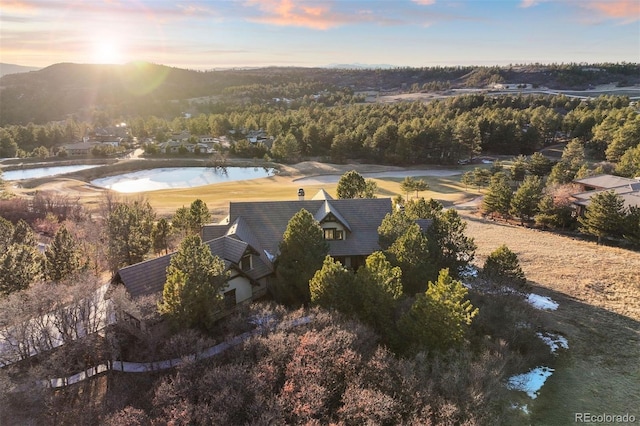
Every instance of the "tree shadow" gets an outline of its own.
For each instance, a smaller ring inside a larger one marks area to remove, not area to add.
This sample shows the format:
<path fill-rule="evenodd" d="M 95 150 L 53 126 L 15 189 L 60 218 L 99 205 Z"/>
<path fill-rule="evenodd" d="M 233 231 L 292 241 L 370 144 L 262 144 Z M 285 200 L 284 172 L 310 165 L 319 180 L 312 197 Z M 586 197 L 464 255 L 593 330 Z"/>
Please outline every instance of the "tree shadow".
<path fill-rule="evenodd" d="M 547 379 L 537 398 L 530 403 L 531 425 L 553 425 L 575 423 L 575 413 L 612 414 L 631 414 L 640 417 L 640 321 L 584 302 L 566 294 L 533 283 L 532 293 L 549 297 L 560 305 L 556 311 L 541 311 L 541 319 L 546 331 L 563 335 L 568 340 L 569 350 L 560 350 L 553 375 Z"/>

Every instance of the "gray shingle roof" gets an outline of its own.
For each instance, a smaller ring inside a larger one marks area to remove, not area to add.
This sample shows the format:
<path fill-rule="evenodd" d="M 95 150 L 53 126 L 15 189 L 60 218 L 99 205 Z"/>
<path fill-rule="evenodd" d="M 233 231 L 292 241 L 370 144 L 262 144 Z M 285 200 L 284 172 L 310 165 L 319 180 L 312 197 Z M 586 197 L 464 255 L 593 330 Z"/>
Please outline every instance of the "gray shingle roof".
<path fill-rule="evenodd" d="M 323 189 L 320 189 L 312 198 L 312 200 L 333 200 L 333 197 L 329 194 Z"/>
<path fill-rule="evenodd" d="M 117 275 L 133 298 L 161 292 L 166 281 L 166 270 L 174 253 L 128 266 L 119 270 Z M 207 242 L 213 255 L 220 257 L 224 262 L 227 269 L 237 265 L 244 254 L 248 251 L 259 254 L 257 250 L 251 248 L 248 243 L 228 236 L 224 236 Z M 253 257 L 253 269 L 244 272 L 247 276 L 256 281 L 272 272 L 271 268 L 261 259 Z"/>
<path fill-rule="evenodd" d="M 290 219 L 303 208 L 313 214 L 321 209 L 326 200 L 304 200 L 300 201 L 235 202 L 230 204 L 230 212 L 229 217 L 232 224 L 236 219 L 241 217 L 258 245 L 263 249 L 275 256 L 278 252 L 278 247 Z M 377 229 L 387 213 L 391 213 L 391 198 L 378 198 L 376 199 L 337 199 L 329 201 L 333 211 L 338 213 L 351 229 L 351 233 L 345 240 L 335 241 L 330 241 L 330 254 L 335 256 L 356 255 L 367 255 L 379 249 Z"/>
<path fill-rule="evenodd" d="M 612 175 L 604 174 L 592 176 L 586 178 L 574 180 L 574 182 L 583 185 L 587 186 L 591 186 L 598 189 L 611 189 L 617 187 L 638 183 L 637 180 Z"/>
<path fill-rule="evenodd" d="M 352 230 L 349 224 L 346 220 L 334 206 L 328 201 L 324 201 L 319 210 L 315 213 L 314 217 L 317 222 L 321 223 L 326 217 L 331 215 L 349 231 L 352 232 Z"/>
<path fill-rule="evenodd" d="M 213 224 L 209 225 L 202 226 L 201 233 L 201 237 L 203 241 L 209 241 L 226 235 L 229 225 L 227 224 Z"/>

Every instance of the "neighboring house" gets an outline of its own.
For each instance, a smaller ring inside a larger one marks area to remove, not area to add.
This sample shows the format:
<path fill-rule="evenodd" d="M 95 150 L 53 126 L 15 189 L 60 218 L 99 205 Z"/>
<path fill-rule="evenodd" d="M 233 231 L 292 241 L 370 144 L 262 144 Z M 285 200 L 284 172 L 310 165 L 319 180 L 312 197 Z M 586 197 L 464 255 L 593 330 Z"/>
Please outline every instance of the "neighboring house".
<path fill-rule="evenodd" d="M 99 138 L 98 140 L 101 144 L 105 145 L 109 145 L 113 147 L 119 147 L 123 140 L 122 138 L 108 137 L 104 137 L 106 138 Z"/>
<path fill-rule="evenodd" d="M 582 192 L 571 195 L 574 199 L 573 203 L 576 209 L 577 216 L 580 216 L 584 214 L 586 208 L 589 204 L 592 196 L 601 192 L 613 190 L 623 199 L 625 208 L 634 207 L 640 207 L 640 178 L 631 179 L 612 175 L 602 174 L 575 180 L 573 182 L 581 187 Z"/>
<path fill-rule="evenodd" d="M 171 141 L 164 142 L 159 144 L 158 147 L 161 152 L 166 154 L 173 153 L 178 153 L 179 151 L 180 146 L 184 146 L 181 142 L 170 140 Z"/>
<path fill-rule="evenodd" d="M 209 246 L 213 254 L 223 259 L 231 275 L 228 286 L 224 293 L 228 308 L 257 299 L 265 295 L 270 281 L 274 276 L 274 263 L 279 251 L 279 246 L 290 219 L 303 208 L 309 211 L 319 223 L 329 244 L 329 254 L 344 265 L 355 269 L 364 264 L 366 257 L 380 249 L 378 241 L 378 228 L 386 215 L 392 212 L 392 203 L 390 198 L 364 199 L 334 199 L 322 189 L 310 200 L 304 200 L 304 191 L 300 190 L 298 201 L 236 202 L 230 202 L 229 216 L 219 224 L 204 225 L 200 236 Z M 166 270 L 172 254 L 121 268 L 116 275 L 116 281 L 122 282 L 134 298 L 162 292 L 166 278 Z M 430 220 L 419 220 L 418 224 L 425 230 L 430 224 Z"/>
<path fill-rule="evenodd" d="M 99 144 L 96 142 L 89 142 L 85 141 L 76 143 L 63 145 L 62 148 L 66 151 L 68 155 L 72 156 L 76 156 L 89 155 L 91 152 L 92 148 Z"/>
<path fill-rule="evenodd" d="M 168 140 L 170 141 L 177 142 L 178 144 L 182 143 L 186 143 L 189 141 L 191 134 L 187 131 L 183 131 L 178 133 L 173 133 L 169 136 Z"/>
<path fill-rule="evenodd" d="M 261 130 L 253 130 L 248 132 L 246 137 L 247 141 L 251 144 L 258 144 L 260 143 L 264 145 L 270 150 L 273 144 L 273 139 L 268 137 L 264 130 L 260 129 Z"/>

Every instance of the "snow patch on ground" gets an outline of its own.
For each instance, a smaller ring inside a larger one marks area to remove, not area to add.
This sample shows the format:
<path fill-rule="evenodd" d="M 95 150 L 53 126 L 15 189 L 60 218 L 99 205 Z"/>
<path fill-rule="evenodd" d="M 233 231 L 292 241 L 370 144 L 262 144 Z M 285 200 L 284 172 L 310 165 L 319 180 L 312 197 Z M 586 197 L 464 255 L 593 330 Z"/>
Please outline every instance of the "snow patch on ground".
<path fill-rule="evenodd" d="M 465 278 L 473 277 L 477 277 L 479 273 L 478 269 L 473 265 L 469 264 L 459 269 L 461 270 L 459 272 L 460 277 Z"/>
<path fill-rule="evenodd" d="M 512 409 L 517 409 L 521 410 L 524 414 L 530 414 L 528 407 L 528 405 L 526 404 L 513 403 L 511 406 Z"/>
<path fill-rule="evenodd" d="M 563 336 L 559 334 L 550 333 L 546 332 L 542 333 L 537 331 L 536 335 L 548 346 L 549 346 L 552 353 L 556 353 L 558 349 L 568 349 L 569 345 L 568 344 L 568 340 Z"/>
<path fill-rule="evenodd" d="M 554 369 L 547 367 L 537 367 L 527 373 L 513 376 L 508 379 L 507 388 L 513 390 L 525 391 L 529 397 L 533 399 L 537 398 L 539 390 L 541 389 L 548 377 L 552 375 Z"/>
<path fill-rule="evenodd" d="M 548 297 L 535 294 L 532 293 L 527 296 L 527 302 L 537 309 L 544 310 L 557 310 L 559 304 L 550 298 Z"/>

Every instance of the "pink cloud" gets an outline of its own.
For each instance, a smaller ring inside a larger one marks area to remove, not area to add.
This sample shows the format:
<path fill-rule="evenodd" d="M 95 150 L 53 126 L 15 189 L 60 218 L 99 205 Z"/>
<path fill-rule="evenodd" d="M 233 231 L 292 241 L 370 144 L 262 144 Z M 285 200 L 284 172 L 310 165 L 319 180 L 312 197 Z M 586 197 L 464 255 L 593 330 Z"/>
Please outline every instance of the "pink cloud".
<path fill-rule="evenodd" d="M 640 19 L 640 1 L 636 0 L 599 0 L 595 1 L 591 1 L 579 2 L 578 4 L 582 7 L 600 12 L 603 15 L 608 18 L 620 19 L 626 22 L 633 22 Z"/>
<path fill-rule="evenodd" d="M 303 3 L 292 0 L 247 0 L 244 5 L 255 6 L 263 13 L 263 16 L 256 17 L 250 20 L 276 25 L 305 27 L 320 30 L 324 30 L 342 25 L 349 20 L 337 13 L 333 12 L 327 2 L 318 2 L 314 3 L 306 1 Z"/>
<path fill-rule="evenodd" d="M 428 6 L 426 5 L 431 5 L 436 3 L 436 0 L 411 0 L 415 3 L 421 5 Z"/>
<path fill-rule="evenodd" d="M 640 19 L 640 1 L 636 0 L 563 0 L 564 4 L 575 7 L 579 7 L 587 10 L 591 12 L 597 12 L 598 16 L 591 16 L 588 21 L 594 22 L 594 19 L 617 19 L 622 20 L 627 23 L 636 21 Z M 520 7 L 525 8 L 533 7 L 545 2 L 549 2 L 552 0 L 521 0 Z"/>

